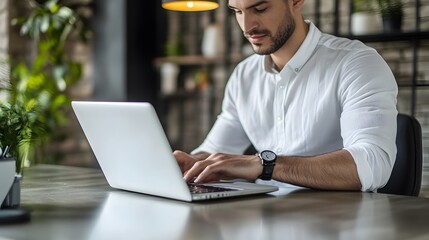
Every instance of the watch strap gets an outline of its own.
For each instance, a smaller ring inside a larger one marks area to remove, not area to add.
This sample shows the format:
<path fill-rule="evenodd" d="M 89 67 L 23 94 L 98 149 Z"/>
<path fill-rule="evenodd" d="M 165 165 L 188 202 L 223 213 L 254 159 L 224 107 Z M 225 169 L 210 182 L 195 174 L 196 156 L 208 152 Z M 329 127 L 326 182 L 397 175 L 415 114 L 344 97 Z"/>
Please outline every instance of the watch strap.
<path fill-rule="evenodd" d="M 264 180 L 270 180 L 272 179 L 272 175 L 274 168 L 275 164 L 267 164 L 263 165 L 263 170 L 260 176 L 259 175 L 259 179 Z"/>

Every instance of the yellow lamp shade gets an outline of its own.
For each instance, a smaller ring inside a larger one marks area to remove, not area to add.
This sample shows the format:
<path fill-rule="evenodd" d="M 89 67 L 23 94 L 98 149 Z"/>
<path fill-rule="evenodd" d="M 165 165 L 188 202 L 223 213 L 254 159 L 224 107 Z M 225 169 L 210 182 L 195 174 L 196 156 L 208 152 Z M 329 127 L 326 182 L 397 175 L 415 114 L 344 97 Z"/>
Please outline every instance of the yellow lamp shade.
<path fill-rule="evenodd" d="M 215 0 L 163 0 L 162 2 L 162 6 L 164 9 L 176 11 L 185 11 L 189 12 L 196 11 L 204 11 L 217 9 L 219 5 L 217 1 Z"/>

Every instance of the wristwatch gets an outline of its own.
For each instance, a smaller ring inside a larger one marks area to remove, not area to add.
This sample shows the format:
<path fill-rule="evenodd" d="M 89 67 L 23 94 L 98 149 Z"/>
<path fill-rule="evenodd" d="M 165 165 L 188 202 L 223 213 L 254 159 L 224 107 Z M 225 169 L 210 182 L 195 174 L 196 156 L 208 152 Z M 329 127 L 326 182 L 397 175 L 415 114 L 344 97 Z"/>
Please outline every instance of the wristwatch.
<path fill-rule="evenodd" d="M 273 151 L 268 150 L 264 150 L 258 154 L 258 156 L 261 160 L 261 161 L 263 168 L 262 174 L 259 177 L 259 179 L 266 180 L 271 180 L 274 168 L 276 162 L 277 156 Z"/>

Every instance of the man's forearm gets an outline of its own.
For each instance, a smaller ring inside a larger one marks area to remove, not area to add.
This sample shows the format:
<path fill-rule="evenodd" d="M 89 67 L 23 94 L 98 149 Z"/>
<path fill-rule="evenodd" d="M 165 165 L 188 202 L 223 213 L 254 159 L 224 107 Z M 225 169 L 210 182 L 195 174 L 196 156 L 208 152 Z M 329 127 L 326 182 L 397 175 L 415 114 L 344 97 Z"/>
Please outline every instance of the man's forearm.
<path fill-rule="evenodd" d="M 330 190 L 361 190 L 361 184 L 358 175 L 356 166 L 352 156 L 347 150 L 339 150 L 339 151 L 312 157 L 283 157 L 279 156 L 273 174 L 273 179 L 279 181 L 310 188 Z"/>

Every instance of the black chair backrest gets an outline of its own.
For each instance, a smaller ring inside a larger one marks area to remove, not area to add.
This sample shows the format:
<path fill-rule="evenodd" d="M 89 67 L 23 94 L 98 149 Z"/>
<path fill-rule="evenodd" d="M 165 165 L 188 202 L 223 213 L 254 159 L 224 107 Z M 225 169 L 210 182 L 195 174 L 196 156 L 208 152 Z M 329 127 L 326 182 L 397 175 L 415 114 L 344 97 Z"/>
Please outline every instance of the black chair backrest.
<path fill-rule="evenodd" d="M 392 173 L 388 182 L 383 188 L 378 189 L 379 193 L 397 194 L 400 195 L 417 196 L 419 195 L 421 186 L 422 170 L 422 132 L 420 123 L 414 117 L 403 114 L 398 114 L 397 121 L 397 135 L 396 139 L 397 151 L 397 156 Z"/>

